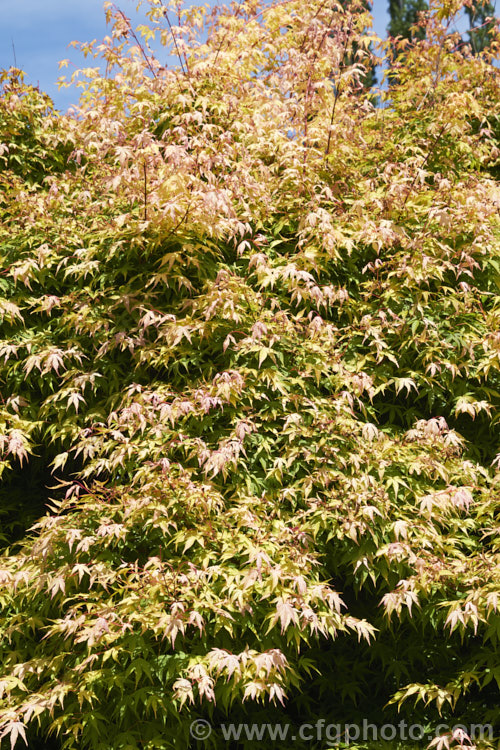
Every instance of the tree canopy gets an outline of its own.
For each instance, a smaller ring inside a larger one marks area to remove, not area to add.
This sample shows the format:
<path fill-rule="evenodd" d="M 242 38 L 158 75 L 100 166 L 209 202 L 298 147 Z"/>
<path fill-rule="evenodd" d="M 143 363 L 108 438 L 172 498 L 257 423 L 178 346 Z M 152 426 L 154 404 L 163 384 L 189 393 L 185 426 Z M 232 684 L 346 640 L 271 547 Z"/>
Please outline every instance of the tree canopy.
<path fill-rule="evenodd" d="M 500 89 L 498 32 L 478 55 L 458 42 L 448 23 L 462 9 L 459 0 L 430 1 L 424 38 L 381 48 L 396 75 L 378 98 L 362 83 L 373 62 L 369 14 L 363 1 L 340 5 L 330 0 L 237 3 L 218 8 L 169 6 L 150 0 L 148 24 L 138 27 L 107 2 L 110 35 L 83 48 L 91 64 L 73 77 L 81 89 L 80 108 L 64 116 L 15 69 L 3 74 L 0 101 L 0 350 L 3 554 L 0 558 L 0 731 L 7 745 L 117 750 L 190 747 L 189 726 L 197 717 L 213 721 L 212 746 L 225 746 L 216 727 L 223 721 L 390 721 L 405 717 L 423 723 L 499 723 L 499 614 L 500 190 L 498 186 Z M 148 46 L 153 36 L 179 58 L 177 67 L 164 67 Z"/>

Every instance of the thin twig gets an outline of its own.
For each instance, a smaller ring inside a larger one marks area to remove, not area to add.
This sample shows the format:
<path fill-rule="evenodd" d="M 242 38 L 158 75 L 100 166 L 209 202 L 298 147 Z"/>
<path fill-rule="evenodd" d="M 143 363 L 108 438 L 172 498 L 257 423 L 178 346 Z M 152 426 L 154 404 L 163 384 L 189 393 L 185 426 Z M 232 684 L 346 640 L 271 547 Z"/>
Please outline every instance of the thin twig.
<path fill-rule="evenodd" d="M 161 5 L 163 14 L 167 22 L 174 44 L 176 51 L 176 53 L 180 63 L 183 74 L 190 73 L 189 66 L 188 62 L 186 57 L 184 57 L 184 62 L 182 57 L 178 46 L 176 37 L 174 34 L 172 26 L 168 15 L 168 11 L 162 2 Z"/>
<path fill-rule="evenodd" d="M 183 215 L 177 224 L 164 236 L 163 240 L 166 240 L 168 238 L 177 231 L 184 222 L 186 219 L 189 213 L 189 211 L 191 207 L 191 202 L 189 202 L 187 207 Z"/>
<path fill-rule="evenodd" d="M 309 74 L 306 88 L 306 92 L 304 108 L 304 147 L 306 146 L 308 131 L 309 104 L 312 97 L 311 93 L 312 87 L 312 72 L 315 64 L 326 38 L 332 30 L 332 26 L 335 18 L 335 10 L 332 14 L 330 21 L 323 35 L 320 43 L 315 51 L 315 53 L 309 67 Z M 304 148 L 304 171 L 305 173 L 306 152 Z M 302 45 L 301 50 L 305 47 L 306 36 Z M 319 10 L 315 17 L 319 14 Z"/>
<path fill-rule="evenodd" d="M 116 6 L 114 7 L 119 15 L 120 15 L 127 25 L 130 33 L 135 41 L 139 49 L 145 60 L 146 64 L 155 79 L 158 75 L 151 64 L 150 60 L 142 44 L 135 33 L 130 21 L 124 13 Z"/>
<path fill-rule="evenodd" d="M 143 184 L 144 204 L 144 221 L 148 221 L 147 208 L 148 195 L 147 188 L 147 174 L 146 163 L 144 160 L 143 165 L 143 176 L 144 180 Z"/>
<path fill-rule="evenodd" d="M 334 101 L 333 103 L 329 126 L 327 143 L 325 151 L 325 156 L 329 155 L 331 140 L 332 128 L 335 116 L 337 102 L 341 91 L 341 76 L 343 65 L 343 61 L 345 57 L 346 51 L 352 28 L 352 18 L 349 21 L 349 26 L 347 31 L 343 49 L 339 64 L 339 70 L 338 83 L 334 83 L 335 89 Z"/>
<path fill-rule="evenodd" d="M 399 214 L 398 219 L 405 207 L 409 197 L 412 192 L 418 178 L 418 171 L 423 169 L 433 153 L 447 126 L 447 123 L 445 123 L 440 130 L 434 141 L 429 149 L 413 180 L 407 193 Z"/>

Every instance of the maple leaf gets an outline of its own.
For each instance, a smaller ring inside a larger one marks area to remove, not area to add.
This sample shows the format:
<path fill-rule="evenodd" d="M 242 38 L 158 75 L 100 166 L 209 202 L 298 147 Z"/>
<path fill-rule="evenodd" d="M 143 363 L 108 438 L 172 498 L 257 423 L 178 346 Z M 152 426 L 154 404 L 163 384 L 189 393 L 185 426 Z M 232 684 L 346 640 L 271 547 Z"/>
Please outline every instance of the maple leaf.
<path fill-rule="evenodd" d="M 19 737 L 22 738 L 26 745 L 28 745 L 26 734 L 26 726 L 23 722 L 17 721 L 12 721 L 7 723 L 7 724 L 0 735 L 0 739 L 6 736 L 10 736 L 10 742 L 11 750 L 13 750 Z"/>
<path fill-rule="evenodd" d="M 85 403 L 85 399 L 80 393 L 76 392 L 69 393 L 68 400 L 67 399 L 68 405 L 74 406 L 75 412 L 78 413 L 80 403 Z"/>

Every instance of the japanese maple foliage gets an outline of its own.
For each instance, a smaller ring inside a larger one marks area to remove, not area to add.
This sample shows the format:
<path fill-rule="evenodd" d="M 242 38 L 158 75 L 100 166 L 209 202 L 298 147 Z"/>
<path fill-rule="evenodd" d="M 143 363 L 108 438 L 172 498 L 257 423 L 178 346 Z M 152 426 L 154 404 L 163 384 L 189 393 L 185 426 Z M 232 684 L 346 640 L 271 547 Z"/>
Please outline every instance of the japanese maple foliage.
<path fill-rule="evenodd" d="M 394 74 L 389 91 L 377 97 L 362 84 L 372 60 L 369 12 L 356 0 L 344 7 L 331 0 L 300 0 L 185 9 L 150 0 L 149 23 L 140 28 L 107 2 L 110 37 L 82 48 L 94 64 L 73 77 L 82 90 L 79 110 L 63 116 L 15 70 L 3 74 L 0 104 L 1 414 L 3 554 L 0 560 L 0 729 L 6 745 L 52 741 L 65 749 L 186 748 L 194 718 L 213 720 L 212 746 L 226 746 L 216 728 L 223 721 L 396 721 L 398 713 L 422 724 L 498 722 L 499 650 L 499 566 L 500 236 L 498 187 L 500 91 L 499 36 L 477 57 L 450 32 L 460 2 L 433 3 L 422 41 L 386 47 Z M 176 68 L 164 68 L 149 47 L 152 36 L 179 59 Z"/>

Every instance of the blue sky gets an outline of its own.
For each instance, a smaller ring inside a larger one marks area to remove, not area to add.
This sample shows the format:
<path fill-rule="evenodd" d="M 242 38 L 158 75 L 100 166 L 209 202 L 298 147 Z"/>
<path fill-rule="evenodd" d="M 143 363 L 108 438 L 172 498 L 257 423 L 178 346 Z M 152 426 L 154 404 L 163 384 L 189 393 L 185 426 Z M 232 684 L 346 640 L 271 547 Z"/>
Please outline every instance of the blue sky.
<path fill-rule="evenodd" d="M 67 47 L 72 40 L 89 41 L 102 38 L 107 32 L 102 4 L 104 0 L 0 0 L 0 69 L 14 65 L 14 50 L 18 67 L 24 70 L 30 83 L 39 84 L 40 88 L 50 94 L 59 109 L 64 110 L 78 99 L 78 89 L 65 89 L 59 90 L 55 82 L 59 76 L 71 72 L 71 68 L 59 71 L 58 61 L 69 58 L 77 67 L 83 63 L 76 49 Z M 387 12 L 388 0 L 374 0 L 374 30 L 384 37 L 388 17 Z M 116 4 L 129 16 L 135 17 L 136 0 L 117 0 Z"/>

